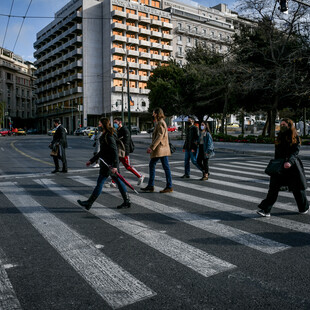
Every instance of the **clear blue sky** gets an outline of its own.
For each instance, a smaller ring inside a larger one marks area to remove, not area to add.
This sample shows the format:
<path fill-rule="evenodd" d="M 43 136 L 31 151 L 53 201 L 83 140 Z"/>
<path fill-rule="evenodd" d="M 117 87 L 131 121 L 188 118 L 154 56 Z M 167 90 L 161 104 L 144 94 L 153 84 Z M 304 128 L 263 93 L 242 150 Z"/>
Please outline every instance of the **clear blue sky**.
<path fill-rule="evenodd" d="M 14 53 L 21 56 L 26 60 L 34 61 L 33 55 L 34 51 L 33 44 L 36 40 L 36 33 L 38 32 L 54 19 L 52 18 L 28 18 L 24 19 L 24 23 L 17 42 L 16 41 L 20 27 L 23 21 L 23 18 L 18 18 L 12 17 L 10 18 L 4 43 L 3 42 L 8 19 L 8 17 L 0 15 L 0 46 L 8 49 L 12 51 L 15 44 Z M 6 0 L 0 0 L 0 14 L 9 14 L 11 9 L 12 2 L 14 2 L 11 15 L 17 15 L 24 16 L 31 1 L 27 16 L 46 17 L 53 17 L 55 13 L 69 1 L 63 0 L 31 0 Z M 231 8 L 235 0 L 225 0 L 221 1 L 215 0 L 196 0 L 196 2 L 207 7 L 212 7 L 221 2 L 226 4 Z M 183 0 L 185 3 L 187 0 Z"/>

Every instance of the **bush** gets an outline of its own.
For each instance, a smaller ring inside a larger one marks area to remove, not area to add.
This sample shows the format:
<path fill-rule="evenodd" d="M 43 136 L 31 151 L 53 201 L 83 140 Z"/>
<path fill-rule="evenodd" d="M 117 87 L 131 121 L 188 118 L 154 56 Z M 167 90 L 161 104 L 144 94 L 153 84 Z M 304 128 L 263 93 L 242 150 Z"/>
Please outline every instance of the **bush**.
<path fill-rule="evenodd" d="M 274 143 L 274 139 L 267 137 L 251 135 L 244 136 L 242 135 L 237 136 L 227 135 L 220 133 L 218 134 L 214 134 L 213 136 L 213 140 L 219 142 L 228 142 L 247 143 L 259 143 L 272 144 Z"/>

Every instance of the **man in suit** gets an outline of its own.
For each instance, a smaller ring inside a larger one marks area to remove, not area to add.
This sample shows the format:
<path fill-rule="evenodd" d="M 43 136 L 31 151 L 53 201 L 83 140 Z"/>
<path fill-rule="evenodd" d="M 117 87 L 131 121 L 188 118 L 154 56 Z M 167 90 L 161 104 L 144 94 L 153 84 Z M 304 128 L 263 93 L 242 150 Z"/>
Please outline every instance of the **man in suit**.
<path fill-rule="evenodd" d="M 55 119 L 54 122 L 54 126 L 56 129 L 53 139 L 50 144 L 50 148 L 54 150 L 58 149 L 57 155 L 53 156 L 52 155 L 54 162 L 55 166 L 55 170 L 52 171 L 52 173 L 62 172 L 65 173 L 68 171 L 67 167 L 67 163 L 65 150 L 67 147 L 67 133 L 66 129 L 62 126 L 59 120 L 60 119 Z M 62 162 L 62 169 L 60 172 L 59 165 L 59 158 Z"/>

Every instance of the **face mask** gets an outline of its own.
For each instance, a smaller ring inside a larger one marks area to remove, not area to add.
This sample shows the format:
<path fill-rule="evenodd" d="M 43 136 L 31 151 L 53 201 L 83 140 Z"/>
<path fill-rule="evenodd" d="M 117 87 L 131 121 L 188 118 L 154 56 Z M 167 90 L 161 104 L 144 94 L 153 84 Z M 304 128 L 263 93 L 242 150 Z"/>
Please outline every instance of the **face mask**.
<path fill-rule="evenodd" d="M 103 131 L 103 127 L 101 126 L 97 128 L 100 130 L 98 131 L 102 132 Z"/>
<path fill-rule="evenodd" d="M 113 125 L 116 130 L 119 126 L 117 123 L 114 123 Z"/>
<path fill-rule="evenodd" d="M 205 129 L 205 126 L 201 125 L 200 129 L 201 127 L 201 130 L 203 130 Z"/>
<path fill-rule="evenodd" d="M 280 131 L 283 133 L 287 132 L 287 131 L 289 128 L 285 126 L 280 126 Z"/>

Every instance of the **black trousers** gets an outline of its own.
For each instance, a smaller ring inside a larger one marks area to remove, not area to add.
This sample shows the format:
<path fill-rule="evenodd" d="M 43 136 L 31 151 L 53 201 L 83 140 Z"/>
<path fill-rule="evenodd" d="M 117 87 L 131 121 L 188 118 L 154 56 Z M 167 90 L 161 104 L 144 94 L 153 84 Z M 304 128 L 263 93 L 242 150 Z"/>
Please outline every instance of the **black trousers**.
<path fill-rule="evenodd" d="M 59 158 L 62 162 L 63 170 L 67 170 L 67 164 L 65 148 L 64 149 L 61 145 L 60 148 L 60 152 L 58 152 L 58 156 L 53 156 L 54 163 L 55 165 L 55 169 L 59 170 Z"/>
<path fill-rule="evenodd" d="M 271 184 L 266 198 L 260 203 L 258 207 L 263 210 L 268 214 L 271 210 L 278 197 L 278 194 L 280 190 L 281 185 L 275 184 Z M 309 203 L 307 199 L 306 192 L 307 191 L 303 190 L 296 189 L 292 191 L 297 204 L 299 212 L 303 212 L 309 209 Z"/>
<path fill-rule="evenodd" d="M 209 165 L 208 163 L 209 159 L 204 157 L 204 149 L 203 145 L 200 145 L 197 159 L 197 163 L 203 172 L 204 173 L 209 173 Z"/>

